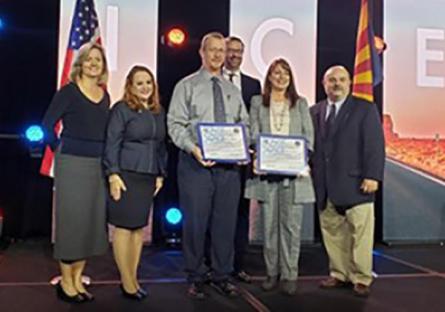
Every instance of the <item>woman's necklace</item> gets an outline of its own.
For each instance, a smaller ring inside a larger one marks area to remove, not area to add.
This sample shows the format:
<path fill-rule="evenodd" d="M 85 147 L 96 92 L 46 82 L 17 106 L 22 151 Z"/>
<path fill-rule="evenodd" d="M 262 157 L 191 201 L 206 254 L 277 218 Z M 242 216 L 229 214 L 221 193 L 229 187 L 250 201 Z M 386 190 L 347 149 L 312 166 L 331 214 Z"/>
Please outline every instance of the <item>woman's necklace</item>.
<path fill-rule="evenodd" d="M 286 101 L 282 101 L 284 102 L 279 102 L 271 103 L 270 108 L 271 108 L 272 122 L 273 120 L 272 125 L 274 129 L 278 132 L 280 132 L 283 127 L 284 123 L 285 116 L 287 108 L 287 104 Z"/>

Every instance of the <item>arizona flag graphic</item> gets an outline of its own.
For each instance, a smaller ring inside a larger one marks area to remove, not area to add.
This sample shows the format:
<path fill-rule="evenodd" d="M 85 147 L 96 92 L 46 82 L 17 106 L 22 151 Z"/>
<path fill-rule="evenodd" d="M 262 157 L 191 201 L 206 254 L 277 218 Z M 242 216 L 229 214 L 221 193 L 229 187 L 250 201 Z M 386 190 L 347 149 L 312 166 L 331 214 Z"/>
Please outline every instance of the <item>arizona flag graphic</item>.
<path fill-rule="evenodd" d="M 356 44 L 356 51 L 354 69 L 354 73 L 352 91 L 353 95 L 371 102 L 374 102 L 373 87 L 379 84 L 383 79 L 381 63 L 375 46 L 375 40 L 368 0 L 362 0 L 361 5 L 359 21 Z"/>
<path fill-rule="evenodd" d="M 99 23 L 93 0 L 77 0 L 76 3 L 71 26 L 67 50 L 65 56 L 63 68 L 59 87 L 63 86 L 69 82 L 69 76 L 72 64 L 76 58 L 79 49 L 86 44 L 93 43 L 101 44 L 101 41 L 99 29 Z M 53 177 L 54 153 L 48 146 L 46 146 L 40 170 L 40 173 L 47 176 Z M 62 129 L 62 124 L 60 120 L 56 125 L 54 130 L 58 137 L 61 135 Z"/>

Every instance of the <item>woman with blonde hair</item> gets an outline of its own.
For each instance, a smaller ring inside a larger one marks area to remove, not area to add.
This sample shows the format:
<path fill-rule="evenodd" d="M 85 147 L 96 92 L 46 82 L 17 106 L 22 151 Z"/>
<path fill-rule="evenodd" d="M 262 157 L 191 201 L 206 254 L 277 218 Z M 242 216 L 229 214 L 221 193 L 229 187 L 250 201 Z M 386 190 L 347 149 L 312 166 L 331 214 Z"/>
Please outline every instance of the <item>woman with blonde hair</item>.
<path fill-rule="evenodd" d="M 163 177 L 166 171 L 165 122 L 165 114 L 160 104 L 157 86 L 153 74 L 148 68 L 141 66 L 134 66 L 127 75 L 123 99 L 113 106 L 108 124 L 104 159 L 105 171 L 108 177 L 110 196 L 108 207 L 108 222 L 116 227 L 113 238 L 113 247 L 114 255 L 121 277 L 121 292 L 128 299 L 141 300 L 148 294 L 139 284 L 137 278 L 137 272 L 143 244 L 143 227 L 147 225 L 149 213 L 153 202 L 153 198 L 163 185 Z"/>
<path fill-rule="evenodd" d="M 55 233 L 54 256 L 59 262 L 61 273 L 61 280 L 57 286 L 57 294 L 59 299 L 69 302 L 78 303 L 93 300 L 93 295 L 86 290 L 82 282 L 82 274 L 86 264 L 86 258 L 105 253 L 108 246 L 106 226 L 106 186 L 101 164 L 105 138 L 105 130 L 109 112 L 110 98 L 108 93 L 103 87 L 107 80 L 108 72 L 106 59 L 103 48 L 96 44 L 88 44 L 81 49 L 72 67 L 70 82 L 59 90 L 55 95 L 45 115 L 42 123 L 45 128 L 48 144 L 55 153 Z M 63 127 L 60 140 L 57 139 L 53 130 L 58 121 L 62 121 Z"/>

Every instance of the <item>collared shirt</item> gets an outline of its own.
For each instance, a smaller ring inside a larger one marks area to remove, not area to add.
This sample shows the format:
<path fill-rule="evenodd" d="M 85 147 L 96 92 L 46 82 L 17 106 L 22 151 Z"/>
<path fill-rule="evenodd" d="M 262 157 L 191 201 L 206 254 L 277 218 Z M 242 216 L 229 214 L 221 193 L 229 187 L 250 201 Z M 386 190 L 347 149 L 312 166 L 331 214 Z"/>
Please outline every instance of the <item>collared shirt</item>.
<path fill-rule="evenodd" d="M 240 91 L 242 91 L 241 80 L 241 72 L 239 69 L 235 71 L 228 70 L 228 69 L 224 67 L 222 71 L 224 78 L 230 81 L 230 76 L 233 75 L 232 80 L 231 82 L 236 86 L 237 86 Z"/>
<path fill-rule="evenodd" d="M 339 101 L 335 102 L 331 101 L 328 97 L 327 102 L 328 103 L 326 111 L 325 120 L 328 118 L 330 111 L 331 107 L 330 105 L 334 104 L 336 107 L 336 112 L 335 116 L 338 116 L 339 110 L 340 112 L 341 107 L 345 101 L 347 97 L 345 97 L 345 98 Z"/>
<path fill-rule="evenodd" d="M 175 145 L 186 152 L 190 153 L 197 144 L 197 124 L 200 122 L 214 122 L 213 89 L 212 75 L 206 69 L 202 68 L 200 70 L 184 78 L 176 84 L 171 100 L 167 120 L 168 132 Z M 238 88 L 221 76 L 218 76 L 223 95 L 225 108 L 226 120 L 227 123 L 242 123 L 247 127 L 246 134 L 248 134 L 249 117 L 240 92 Z M 246 143 L 249 144 L 249 139 Z"/>

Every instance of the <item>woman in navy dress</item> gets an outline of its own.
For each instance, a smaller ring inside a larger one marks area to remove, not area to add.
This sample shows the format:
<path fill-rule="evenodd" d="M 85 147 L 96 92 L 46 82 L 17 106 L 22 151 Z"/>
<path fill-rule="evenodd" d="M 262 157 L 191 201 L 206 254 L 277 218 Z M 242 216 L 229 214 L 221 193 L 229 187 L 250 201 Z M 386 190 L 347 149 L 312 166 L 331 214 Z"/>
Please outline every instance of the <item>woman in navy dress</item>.
<path fill-rule="evenodd" d="M 142 300 L 146 295 L 146 291 L 141 288 L 137 279 L 137 271 L 143 244 L 143 229 L 148 223 L 149 212 L 153 202 L 153 198 L 163 185 L 163 177 L 166 171 L 165 122 L 165 114 L 159 102 L 158 89 L 153 75 L 148 68 L 141 66 L 134 66 L 127 75 L 123 99 L 113 106 L 108 124 L 104 159 L 105 171 L 108 177 L 110 196 L 108 207 L 108 222 L 116 227 L 113 239 L 113 248 L 115 260 L 121 276 L 121 289 L 124 296 L 136 300 Z"/>

